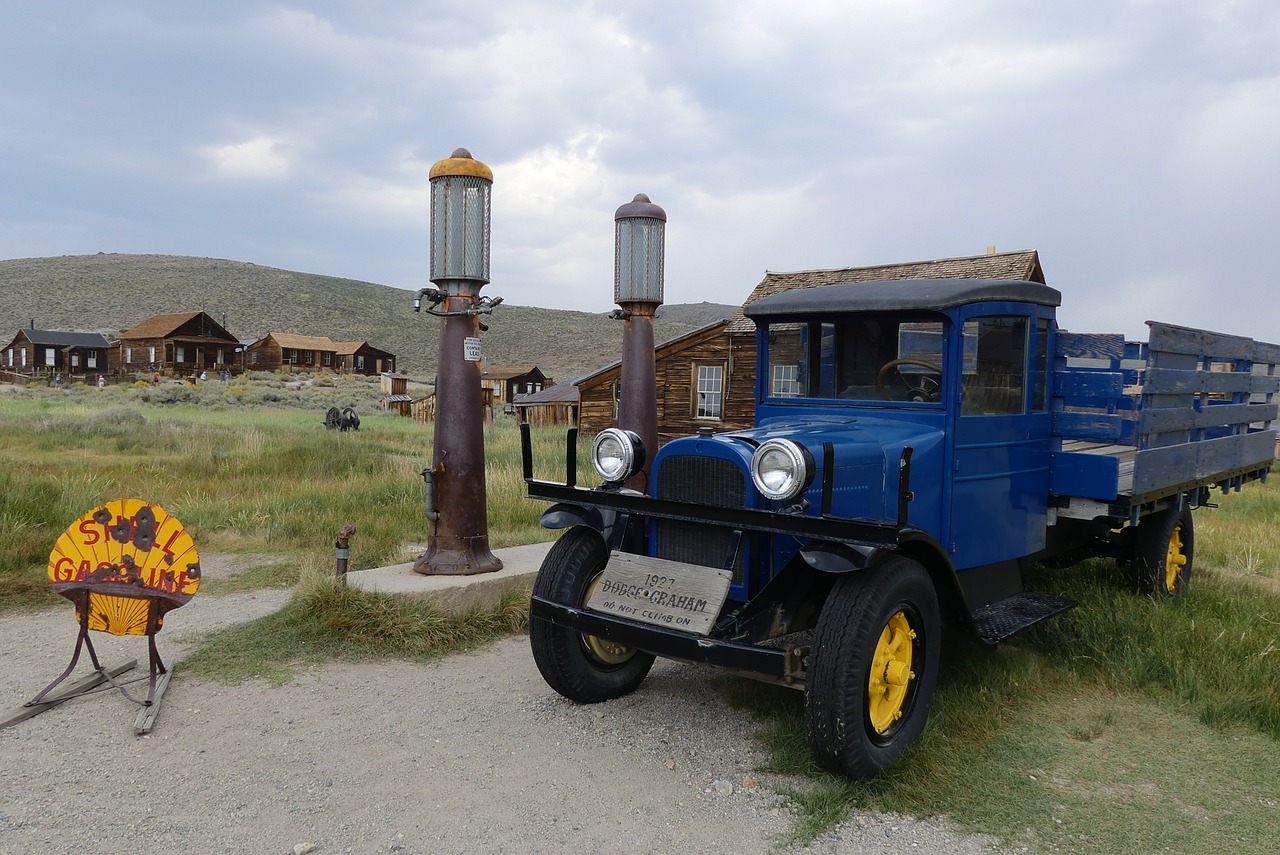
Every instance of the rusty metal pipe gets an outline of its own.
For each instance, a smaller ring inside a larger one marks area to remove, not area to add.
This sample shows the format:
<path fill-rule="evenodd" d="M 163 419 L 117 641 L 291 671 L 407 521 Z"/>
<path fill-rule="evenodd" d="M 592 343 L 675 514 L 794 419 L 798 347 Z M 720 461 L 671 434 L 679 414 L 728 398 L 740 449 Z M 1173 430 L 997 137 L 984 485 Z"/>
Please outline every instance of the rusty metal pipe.
<path fill-rule="evenodd" d="M 355 533 L 356 529 L 355 525 L 347 524 L 340 530 L 335 544 L 336 552 L 336 569 L 335 574 L 339 584 L 345 586 L 347 582 L 347 574 L 349 558 L 349 538 Z"/>

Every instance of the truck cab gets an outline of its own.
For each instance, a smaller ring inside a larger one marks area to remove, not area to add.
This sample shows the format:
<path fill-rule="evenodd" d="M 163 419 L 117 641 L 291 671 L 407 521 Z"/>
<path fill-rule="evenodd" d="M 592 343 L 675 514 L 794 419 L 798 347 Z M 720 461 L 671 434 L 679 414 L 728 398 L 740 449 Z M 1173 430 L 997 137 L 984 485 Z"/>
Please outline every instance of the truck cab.
<path fill-rule="evenodd" d="M 991 645 L 1075 604 L 1071 600 L 1023 590 L 1026 563 L 1059 554 L 1077 557 L 1119 549 L 1136 558 L 1156 592 L 1179 594 L 1191 569 L 1191 507 L 1205 502 L 1208 488 L 1265 476 L 1276 434 L 1249 425 L 1274 416 L 1275 406 L 1242 403 L 1227 437 L 1209 430 L 1239 466 L 1165 476 L 1166 487 L 1140 495 L 1124 494 L 1122 454 L 1141 462 L 1141 428 L 1128 427 L 1131 445 L 1096 442 L 1080 453 L 1065 447 L 1057 426 L 1125 434 L 1123 408 L 1139 413 L 1142 396 L 1129 396 L 1114 337 L 1076 337 L 1070 345 L 1118 359 L 1070 366 L 1054 318 L 1062 295 L 1044 284 L 1014 280 L 919 279 L 827 285 L 774 294 L 749 304 L 744 313 L 757 324 L 756 419 L 751 429 L 678 438 L 656 451 L 644 493 L 623 486 L 643 466 L 645 450 L 627 429 L 608 428 L 592 442 L 593 465 L 605 483 L 593 489 L 535 479 L 527 439 L 524 470 L 530 496 L 552 501 L 542 524 L 566 530 L 545 559 L 531 598 L 531 646 L 538 667 L 551 687 L 579 703 L 608 700 L 637 689 L 656 656 L 708 663 L 803 690 L 809 745 L 822 768 L 858 779 L 872 778 L 890 767 L 922 730 L 931 701 L 944 634 Z M 1167 375 L 1174 386 L 1188 381 L 1183 370 Z M 1252 361 L 1236 358 L 1234 365 L 1252 376 Z M 1123 531 L 1147 517 L 1137 537 Z"/>

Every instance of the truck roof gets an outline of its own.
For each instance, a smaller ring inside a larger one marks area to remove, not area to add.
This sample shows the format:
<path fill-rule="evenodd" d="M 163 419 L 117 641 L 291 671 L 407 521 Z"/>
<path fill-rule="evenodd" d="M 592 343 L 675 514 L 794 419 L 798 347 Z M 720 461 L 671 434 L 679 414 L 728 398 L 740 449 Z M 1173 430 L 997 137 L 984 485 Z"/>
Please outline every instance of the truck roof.
<path fill-rule="evenodd" d="M 976 302 L 1026 302 L 1055 307 L 1061 305 L 1061 292 L 1046 285 L 1023 280 L 939 278 L 935 279 L 904 279 L 841 283 L 791 290 L 760 299 L 744 308 L 744 314 L 751 318 L 795 315 L 826 314 L 851 311 L 888 311 L 945 309 Z"/>

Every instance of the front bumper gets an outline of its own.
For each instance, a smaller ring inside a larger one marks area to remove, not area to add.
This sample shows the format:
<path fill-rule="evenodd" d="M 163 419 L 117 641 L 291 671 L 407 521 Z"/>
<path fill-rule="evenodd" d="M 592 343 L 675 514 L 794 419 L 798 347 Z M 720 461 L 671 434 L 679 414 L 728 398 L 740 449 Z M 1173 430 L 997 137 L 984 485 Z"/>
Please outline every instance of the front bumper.
<path fill-rule="evenodd" d="M 664 657 L 691 662 L 709 664 L 744 673 L 759 679 L 790 685 L 803 684 L 803 671 L 799 648 L 778 649 L 697 636 L 560 604 L 535 595 L 531 599 L 530 619 L 541 620 Z"/>

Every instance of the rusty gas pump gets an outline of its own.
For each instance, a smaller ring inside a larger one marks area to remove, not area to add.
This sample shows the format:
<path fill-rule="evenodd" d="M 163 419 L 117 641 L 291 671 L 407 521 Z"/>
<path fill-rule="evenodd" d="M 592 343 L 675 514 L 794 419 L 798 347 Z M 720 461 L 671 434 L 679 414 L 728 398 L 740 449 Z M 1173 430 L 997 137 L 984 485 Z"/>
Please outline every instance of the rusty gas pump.
<path fill-rule="evenodd" d="M 414 301 L 415 312 L 421 309 L 424 296 L 430 301 L 426 311 L 442 318 L 436 384 L 436 414 L 432 467 L 423 472 L 426 489 L 426 516 L 432 522 L 427 551 L 414 563 L 414 571 L 426 575 L 470 575 L 501 570 L 502 562 L 491 553 L 488 540 L 481 376 L 480 315 L 490 313 L 503 299 L 480 297 L 480 289 L 491 280 L 489 249 L 492 171 L 461 147 L 431 168 L 431 281 L 440 287 L 420 289 Z"/>

